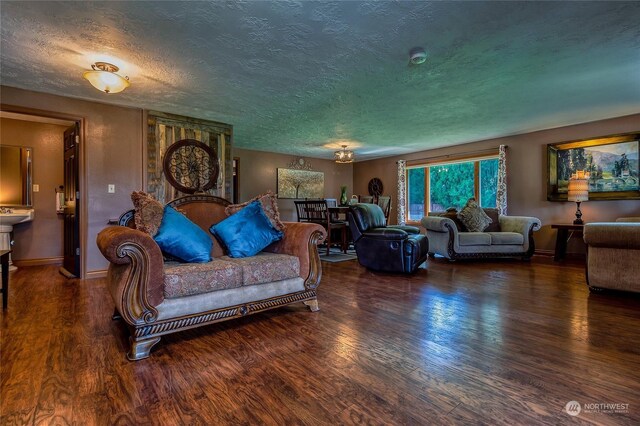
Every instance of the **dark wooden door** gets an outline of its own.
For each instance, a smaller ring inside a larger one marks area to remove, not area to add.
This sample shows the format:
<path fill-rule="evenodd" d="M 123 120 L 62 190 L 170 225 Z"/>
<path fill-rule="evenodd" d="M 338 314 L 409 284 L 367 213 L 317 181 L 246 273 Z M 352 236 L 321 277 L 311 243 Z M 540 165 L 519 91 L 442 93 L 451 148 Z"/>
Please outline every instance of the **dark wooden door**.
<path fill-rule="evenodd" d="M 64 187 L 65 197 L 64 220 L 64 257 L 63 261 L 64 275 L 80 277 L 80 252 L 79 223 L 80 217 L 79 213 L 80 209 L 79 196 L 79 147 L 80 141 L 78 124 L 67 129 L 64 134 Z"/>
<path fill-rule="evenodd" d="M 232 196 L 232 200 L 234 204 L 238 204 L 239 200 L 239 167 L 240 157 L 233 157 L 233 169 L 232 188 L 233 192 Z"/>

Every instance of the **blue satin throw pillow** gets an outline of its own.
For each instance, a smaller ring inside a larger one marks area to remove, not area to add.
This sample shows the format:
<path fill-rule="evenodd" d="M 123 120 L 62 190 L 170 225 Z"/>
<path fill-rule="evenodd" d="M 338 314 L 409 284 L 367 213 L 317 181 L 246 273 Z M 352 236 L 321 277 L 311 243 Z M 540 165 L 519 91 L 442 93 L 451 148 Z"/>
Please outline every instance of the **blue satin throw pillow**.
<path fill-rule="evenodd" d="M 192 263 L 205 263 L 211 260 L 210 254 L 213 243 L 210 237 L 196 224 L 170 206 L 166 206 L 160 226 L 157 233 L 153 238 L 159 246 L 161 251 L 174 257 L 183 262 Z"/>
<path fill-rule="evenodd" d="M 226 246 L 229 256 L 235 258 L 239 258 L 253 256 L 273 242 L 282 239 L 284 234 L 274 228 L 261 207 L 259 201 L 254 201 L 239 211 L 211 227 L 210 232 L 214 235 Z"/>

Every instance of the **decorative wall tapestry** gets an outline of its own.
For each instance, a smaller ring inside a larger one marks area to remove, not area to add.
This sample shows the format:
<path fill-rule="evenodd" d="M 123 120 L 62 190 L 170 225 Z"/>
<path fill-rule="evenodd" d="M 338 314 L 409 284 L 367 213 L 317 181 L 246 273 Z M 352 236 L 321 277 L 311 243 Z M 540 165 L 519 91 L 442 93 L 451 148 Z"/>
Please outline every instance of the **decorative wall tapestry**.
<path fill-rule="evenodd" d="M 324 173 L 315 171 L 277 168 L 277 186 L 278 198 L 288 198 L 292 199 L 305 198 L 320 198 L 324 197 Z"/>
<path fill-rule="evenodd" d="M 158 112 L 150 111 L 148 114 L 146 191 L 162 203 L 166 203 L 186 193 L 170 185 L 163 173 L 163 161 L 168 148 L 177 142 L 187 139 L 199 141 L 211 149 L 214 154 L 211 158 L 217 158 L 219 172 L 215 183 L 204 188 L 204 193 L 232 200 L 232 185 L 233 171 L 231 151 L 232 145 L 232 126 L 227 124 Z M 195 150 L 187 160 L 193 162 L 201 158 Z M 187 179 L 183 175 L 179 179 Z M 188 182 L 183 181 L 186 187 Z"/>
<path fill-rule="evenodd" d="M 589 173 L 589 200 L 624 199 L 640 199 L 640 167 L 639 163 L 640 149 L 640 132 L 604 137 L 595 139 L 574 141 L 547 145 L 548 169 L 548 176 L 547 199 L 551 201 L 566 201 L 569 178 L 578 171 L 583 171 Z"/>

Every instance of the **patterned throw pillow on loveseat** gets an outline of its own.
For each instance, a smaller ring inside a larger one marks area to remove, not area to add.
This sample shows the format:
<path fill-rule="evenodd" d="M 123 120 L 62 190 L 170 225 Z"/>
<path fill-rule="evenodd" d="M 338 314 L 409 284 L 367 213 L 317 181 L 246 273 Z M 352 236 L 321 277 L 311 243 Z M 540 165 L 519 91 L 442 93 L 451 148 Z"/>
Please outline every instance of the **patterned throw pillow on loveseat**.
<path fill-rule="evenodd" d="M 153 237 L 157 234 L 159 228 L 164 214 L 164 206 L 149 194 L 142 191 L 134 191 L 131 195 L 132 202 L 134 206 L 134 222 L 137 230 L 147 233 Z"/>
<path fill-rule="evenodd" d="M 474 198 L 470 198 L 464 207 L 457 215 L 469 232 L 482 232 L 493 222 L 492 220 L 477 203 Z"/>

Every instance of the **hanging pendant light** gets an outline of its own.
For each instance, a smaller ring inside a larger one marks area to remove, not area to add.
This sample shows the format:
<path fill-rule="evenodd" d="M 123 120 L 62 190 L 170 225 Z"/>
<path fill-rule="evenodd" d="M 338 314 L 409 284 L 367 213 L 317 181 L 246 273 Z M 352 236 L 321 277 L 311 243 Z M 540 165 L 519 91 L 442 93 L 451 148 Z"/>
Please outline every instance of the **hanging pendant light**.
<path fill-rule="evenodd" d="M 91 71 L 86 71 L 83 73 L 83 77 L 90 82 L 92 86 L 99 90 L 109 94 L 114 93 L 119 93 L 131 85 L 127 77 L 123 77 L 115 73 L 120 70 L 118 67 L 112 64 L 104 62 L 97 62 L 91 66 L 93 67 Z"/>
<path fill-rule="evenodd" d="M 334 155 L 334 159 L 336 163 L 346 164 L 348 163 L 352 163 L 354 160 L 354 152 L 350 150 L 347 150 L 347 145 L 342 145 L 342 150 L 335 151 Z"/>

